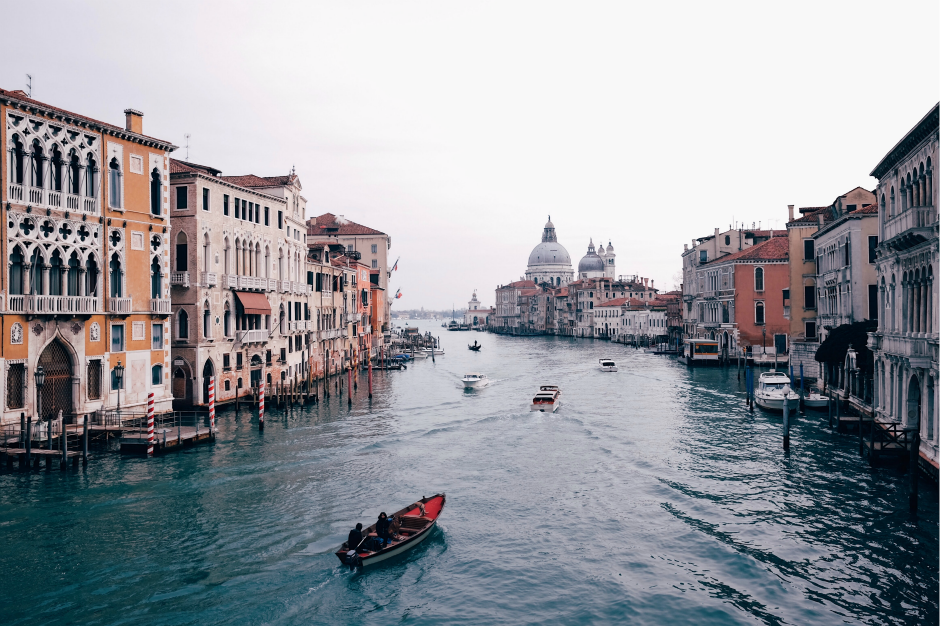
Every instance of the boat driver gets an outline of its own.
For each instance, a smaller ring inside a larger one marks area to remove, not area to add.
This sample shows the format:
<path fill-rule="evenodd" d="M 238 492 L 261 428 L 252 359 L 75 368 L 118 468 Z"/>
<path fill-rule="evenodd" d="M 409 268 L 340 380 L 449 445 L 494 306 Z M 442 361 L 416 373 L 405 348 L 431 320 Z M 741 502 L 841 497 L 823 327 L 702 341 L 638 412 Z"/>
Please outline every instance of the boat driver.
<path fill-rule="evenodd" d="M 349 550 L 356 550 L 362 542 L 363 538 L 362 529 L 362 523 L 357 523 L 355 528 L 349 532 L 347 544 Z"/>

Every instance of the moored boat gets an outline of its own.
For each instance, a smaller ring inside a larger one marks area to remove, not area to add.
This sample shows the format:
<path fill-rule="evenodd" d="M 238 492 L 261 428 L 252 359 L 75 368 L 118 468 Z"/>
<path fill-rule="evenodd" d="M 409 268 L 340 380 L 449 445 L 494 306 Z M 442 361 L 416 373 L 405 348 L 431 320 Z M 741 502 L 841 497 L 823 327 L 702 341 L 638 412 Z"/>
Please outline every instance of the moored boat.
<path fill-rule="evenodd" d="M 766 410 L 783 411 L 784 400 L 788 395 L 790 404 L 799 399 L 794 394 L 791 388 L 791 382 L 788 376 L 782 372 L 771 370 L 761 374 L 754 395 L 754 399 L 757 405 Z"/>
<path fill-rule="evenodd" d="M 829 402 L 829 397 L 820 394 L 816 391 L 811 391 L 810 394 L 804 397 L 804 404 L 807 408 L 818 409 L 827 409 Z"/>
<path fill-rule="evenodd" d="M 543 385 L 533 399 L 530 411 L 551 412 L 556 412 L 560 405 L 560 390 L 557 386 L 549 385 Z"/>
<path fill-rule="evenodd" d="M 335 553 L 343 564 L 363 567 L 383 561 L 401 554 L 415 547 L 427 538 L 436 524 L 443 509 L 446 499 L 445 493 L 441 493 L 431 497 L 425 497 L 388 516 L 392 520 L 391 541 L 386 547 L 382 545 L 376 534 L 376 525 L 374 524 L 363 530 L 364 540 L 357 546 L 350 546 L 345 541 Z"/>
<path fill-rule="evenodd" d="M 465 389 L 475 389 L 484 387 L 488 385 L 489 380 L 485 374 L 477 373 L 469 373 L 464 376 L 462 380 Z"/>

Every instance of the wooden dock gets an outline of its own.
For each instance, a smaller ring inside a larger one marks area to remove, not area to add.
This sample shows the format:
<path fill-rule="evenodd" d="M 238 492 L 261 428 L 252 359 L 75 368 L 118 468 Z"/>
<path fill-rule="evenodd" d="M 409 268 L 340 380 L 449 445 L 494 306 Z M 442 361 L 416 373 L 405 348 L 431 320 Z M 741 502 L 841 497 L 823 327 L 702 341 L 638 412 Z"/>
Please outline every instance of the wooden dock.
<path fill-rule="evenodd" d="M 185 426 L 179 426 L 175 428 L 155 428 L 153 445 L 155 454 L 201 443 L 214 441 L 216 433 L 207 427 Z M 149 444 L 147 430 L 135 428 L 124 430 L 121 435 L 120 442 L 121 451 L 129 453 L 146 453 Z"/>

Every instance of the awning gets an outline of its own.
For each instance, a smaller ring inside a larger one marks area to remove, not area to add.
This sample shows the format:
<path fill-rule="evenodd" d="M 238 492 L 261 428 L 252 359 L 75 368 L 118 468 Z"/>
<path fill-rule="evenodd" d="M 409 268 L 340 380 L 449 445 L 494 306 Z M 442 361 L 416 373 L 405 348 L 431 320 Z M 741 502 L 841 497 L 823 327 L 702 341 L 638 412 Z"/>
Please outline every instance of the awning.
<path fill-rule="evenodd" d="M 266 296 L 260 293 L 246 292 L 242 292 L 236 291 L 235 294 L 242 305 L 245 313 L 250 315 L 254 314 L 265 315 L 271 314 L 271 308 Z"/>

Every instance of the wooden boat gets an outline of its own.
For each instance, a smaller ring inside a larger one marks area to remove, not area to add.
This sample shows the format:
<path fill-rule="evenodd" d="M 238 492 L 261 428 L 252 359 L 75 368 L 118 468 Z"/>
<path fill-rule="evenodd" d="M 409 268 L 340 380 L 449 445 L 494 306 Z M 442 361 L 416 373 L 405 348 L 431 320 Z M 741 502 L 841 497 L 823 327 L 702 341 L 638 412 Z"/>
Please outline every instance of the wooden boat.
<path fill-rule="evenodd" d="M 557 386 L 549 385 L 543 385 L 533 399 L 530 411 L 555 412 L 560 405 L 560 390 Z"/>
<path fill-rule="evenodd" d="M 475 341 L 473 345 L 468 345 L 468 349 L 472 351 L 479 351 L 482 347 L 482 345 Z"/>
<path fill-rule="evenodd" d="M 392 541 L 385 547 L 378 546 L 378 539 L 375 533 L 375 523 L 363 530 L 364 540 L 360 546 L 350 547 L 345 541 L 335 553 L 343 564 L 363 567 L 377 563 L 399 555 L 415 547 L 429 536 L 443 510 L 446 499 L 445 493 L 441 493 L 431 497 L 424 497 L 416 502 L 405 507 L 389 516 L 393 521 Z M 350 555 L 351 548 L 355 548 L 355 553 Z"/>

